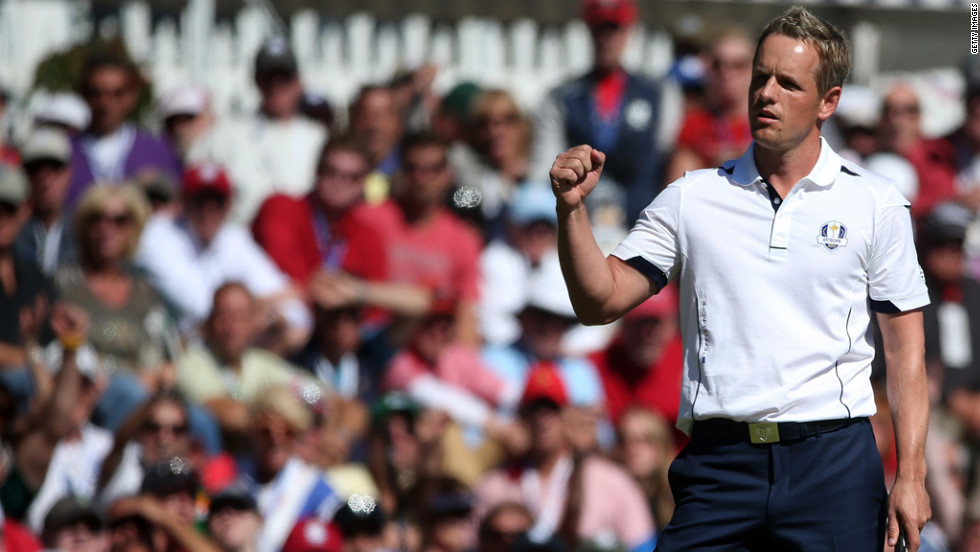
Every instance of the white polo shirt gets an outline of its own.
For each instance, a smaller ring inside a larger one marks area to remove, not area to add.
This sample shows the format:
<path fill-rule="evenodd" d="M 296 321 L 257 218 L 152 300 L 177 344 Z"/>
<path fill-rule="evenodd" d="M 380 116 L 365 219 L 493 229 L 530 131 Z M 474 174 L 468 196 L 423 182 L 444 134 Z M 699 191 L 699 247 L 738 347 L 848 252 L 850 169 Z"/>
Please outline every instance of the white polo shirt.
<path fill-rule="evenodd" d="M 913 243 L 909 204 L 890 181 L 841 158 L 821 138 L 821 152 L 814 169 L 782 199 L 770 191 L 754 165 L 754 145 L 743 156 L 718 168 L 690 172 L 660 192 L 613 254 L 662 285 L 669 279 L 679 278 L 685 359 L 678 427 L 689 434 L 693 420 L 721 417 L 742 421 L 809 421 L 869 416 L 876 412 L 870 378 L 874 350 L 870 321 L 872 311 L 899 312 L 920 308 L 930 302 Z"/>

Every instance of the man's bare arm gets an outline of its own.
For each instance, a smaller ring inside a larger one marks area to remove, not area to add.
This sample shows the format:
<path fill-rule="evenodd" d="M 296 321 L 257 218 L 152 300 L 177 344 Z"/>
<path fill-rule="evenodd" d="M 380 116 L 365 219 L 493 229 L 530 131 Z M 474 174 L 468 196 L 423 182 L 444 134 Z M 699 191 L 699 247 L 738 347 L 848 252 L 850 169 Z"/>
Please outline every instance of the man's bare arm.
<path fill-rule="evenodd" d="M 929 400 L 924 358 L 923 320 L 921 310 L 892 314 L 878 314 L 877 318 L 881 329 L 886 365 L 888 397 L 893 420 L 898 458 L 897 476 L 889 497 L 889 524 L 887 532 L 887 543 L 894 546 L 901 528 L 906 532 L 910 551 L 916 551 L 920 545 L 919 532 L 931 516 L 929 499 L 925 486 L 926 467 L 925 448 L 929 411 Z"/>
<path fill-rule="evenodd" d="M 615 257 L 604 257 L 593 236 L 585 205 L 585 198 L 595 188 L 602 171 L 606 155 L 586 145 L 572 148 L 558 156 L 550 172 L 552 187 L 557 199 L 558 227 L 558 250 L 562 270 L 573 306 L 580 321 L 587 325 L 605 324 L 614 321 L 651 295 L 658 291 L 656 285 L 639 272 Z"/>

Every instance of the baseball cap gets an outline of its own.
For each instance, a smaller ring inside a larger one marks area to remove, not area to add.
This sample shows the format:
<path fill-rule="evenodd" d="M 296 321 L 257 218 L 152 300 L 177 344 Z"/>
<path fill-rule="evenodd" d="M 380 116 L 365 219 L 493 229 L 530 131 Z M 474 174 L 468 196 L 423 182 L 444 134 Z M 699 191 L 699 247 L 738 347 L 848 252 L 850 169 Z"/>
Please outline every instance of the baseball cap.
<path fill-rule="evenodd" d="M 920 227 L 921 238 L 932 243 L 939 243 L 956 240 L 964 240 L 969 226 L 973 223 L 975 217 L 970 209 L 956 202 L 946 202 L 937 206 L 927 215 L 922 219 Z"/>
<path fill-rule="evenodd" d="M 66 164 L 70 162 L 72 154 L 72 148 L 71 143 L 66 133 L 54 128 L 38 128 L 31 133 L 21 149 L 21 159 L 25 165 L 35 161 L 44 160 L 51 160 Z"/>
<path fill-rule="evenodd" d="M 289 44 L 288 40 L 284 37 L 278 36 L 265 41 L 261 46 L 255 58 L 254 70 L 255 76 L 262 76 L 276 71 L 280 71 L 292 74 L 298 73 L 298 65 L 297 60 Z"/>
<path fill-rule="evenodd" d="M 840 118 L 845 125 L 861 127 L 872 129 L 878 126 L 881 102 L 877 93 L 871 89 L 860 85 L 849 85 L 841 94 L 837 108 L 834 113 L 836 117 Z"/>
<path fill-rule="evenodd" d="M 522 410 L 540 400 L 546 400 L 559 407 L 565 406 L 569 404 L 568 394 L 557 368 L 553 363 L 539 365 L 533 369 L 529 375 L 519 403 Z"/>
<path fill-rule="evenodd" d="M 615 23 L 621 25 L 630 25 L 636 21 L 638 14 L 638 9 L 636 3 L 632 0 L 584 0 L 582 10 L 582 19 L 590 26 L 595 26 L 604 23 Z"/>
<path fill-rule="evenodd" d="M 176 457 L 158 463 L 151 467 L 145 474 L 141 486 L 141 492 L 151 494 L 158 497 L 164 497 L 183 492 L 194 495 L 200 490 L 200 481 L 197 474 L 190 466 L 187 460 Z"/>
<path fill-rule="evenodd" d="M 232 196 L 232 184 L 227 174 L 220 165 L 209 162 L 190 166 L 183 174 L 183 193 L 185 197 L 190 197 L 203 192 L 209 192 L 228 197 Z"/>
<path fill-rule="evenodd" d="M 677 314 L 678 306 L 678 297 L 674 286 L 668 285 L 662 289 L 657 293 L 627 313 L 623 318 L 627 320 L 637 320 L 647 318 L 655 318 L 659 319 L 673 316 Z"/>
<path fill-rule="evenodd" d="M 150 170 L 141 173 L 134 178 L 134 182 L 144 193 L 149 201 L 170 202 L 176 195 L 176 184 L 172 176 L 165 172 L 158 170 Z"/>
<path fill-rule="evenodd" d="M 542 259 L 537 270 L 530 277 L 528 287 L 528 299 L 525 308 L 535 308 L 566 319 L 573 323 L 577 318 L 570 300 L 564 278 L 562 274 L 557 254 L 553 254 Z"/>
<path fill-rule="evenodd" d="M 413 419 L 418 413 L 419 408 L 417 403 L 410 397 L 404 393 L 396 392 L 392 392 L 375 401 L 371 408 L 371 418 L 374 423 L 382 421 L 393 414 L 400 413 L 406 414 Z"/>
<path fill-rule="evenodd" d="M 343 544 L 343 537 L 336 524 L 313 518 L 299 521 L 290 532 L 281 548 L 282 552 L 341 552 Z"/>
<path fill-rule="evenodd" d="M 67 93 L 57 93 L 41 104 L 34 116 L 35 123 L 39 125 L 52 124 L 62 125 L 78 131 L 84 130 L 88 126 L 91 119 L 91 115 L 88 105 L 75 94 Z"/>
<path fill-rule="evenodd" d="M 443 97 L 440 103 L 440 108 L 445 112 L 460 120 L 465 121 L 470 119 L 475 101 L 482 91 L 480 87 L 474 83 L 467 81 L 456 85 Z"/>
<path fill-rule="evenodd" d="M 208 108 L 209 100 L 207 92 L 201 87 L 190 85 L 184 85 L 171 90 L 162 97 L 158 106 L 158 114 L 161 119 L 166 119 L 174 116 L 183 115 L 197 115 L 203 112 Z"/>
<path fill-rule="evenodd" d="M 544 221 L 557 226 L 556 201 L 550 186 L 543 183 L 529 182 L 520 186 L 511 199 L 508 215 L 509 222 L 519 226 L 525 226 L 533 222 Z"/>
<path fill-rule="evenodd" d="M 100 531 L 105 527 L 105 521 L 101 513 L 92 502 L 75 496 L 67 496 L 55 502 L 44 518 L 42 534 L 42 540 L 47 541 L 53 538 L 54 534 L 63 528 L 76 523 L 84 523 L 93 530 Z"/>
<path fill-rule="evenodd" d="M 232 485 L 220 491 L 211 498 L 209 506 L 208 515 L 209 519 L 222 510 L 229 508 L 238 511 L 259 511 L 255 497 L 247 489 L 240 485 Z"/>
<path fill-rule="evenodd" d="M 27 198 L 29 190 L 28 182 L 23 170 L 18 167 L 3 163 L 0 167 L 0 201 L 17 206 L 20 206 Z"/>

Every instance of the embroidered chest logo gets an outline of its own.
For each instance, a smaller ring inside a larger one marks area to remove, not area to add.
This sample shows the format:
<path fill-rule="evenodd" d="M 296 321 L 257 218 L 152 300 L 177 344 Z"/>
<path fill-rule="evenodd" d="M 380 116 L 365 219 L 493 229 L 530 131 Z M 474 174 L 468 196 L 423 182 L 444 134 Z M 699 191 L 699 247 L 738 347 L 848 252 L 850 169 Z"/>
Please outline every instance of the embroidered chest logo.
<path fill-rule="evenodd" d="M 841 247 L 845 246 L 847 242 L 847 229 L 845 225 L 838 221 L 831 221 L 821 225 L 817 238 L 817 242 L 829 250 L 834 251 Z"/>

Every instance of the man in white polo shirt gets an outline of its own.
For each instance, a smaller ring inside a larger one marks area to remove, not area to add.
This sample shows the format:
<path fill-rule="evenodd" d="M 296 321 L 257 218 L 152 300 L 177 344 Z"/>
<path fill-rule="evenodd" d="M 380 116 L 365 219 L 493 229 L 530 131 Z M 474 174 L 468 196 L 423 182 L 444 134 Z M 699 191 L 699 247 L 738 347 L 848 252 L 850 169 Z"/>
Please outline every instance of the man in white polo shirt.
<path fill-rule="evenodd" d="M 606 155 L 585 145 L 558 155 L 550 174 L 558 205 L 559 253 L 575 310 L 582 322 L 595 324 L 615 320 L 675 278 L 679 280 L 685 359 L 678 426 L 693 438 L 671 467 L 670 478 L 677 509 L 661 535 L 657 550 L 881 550 L 887 533 L 888 545 L 894 545 L 902 528 L 913 551 L 919 547 L 918 533 L 931 514 L 925 488 L 924 445 L 928 415 L 921 311 L 929 300 L 914 249 L 908 204 L 891 182 L 840 158 L 820 137 L 820 126 L 835 111 L 850 64 L 848 46 L 840 31 L 801 8 L 793 8 L 771 22 L 761 35 L 754 58 L 749 104 L 753 144 L 744 155 L 717 168 L 690 172 L 666 188 L 646 209 L 624 242 L 605 261 L 592 235 L 583 199 L 597 186 Z M 881 326 L 899 458 L 898 478 L 887 496 L 881 464 L 867 417 L 876 412 L 869 378 L 874 351 L 870 328 L 872 311 Z"/>

